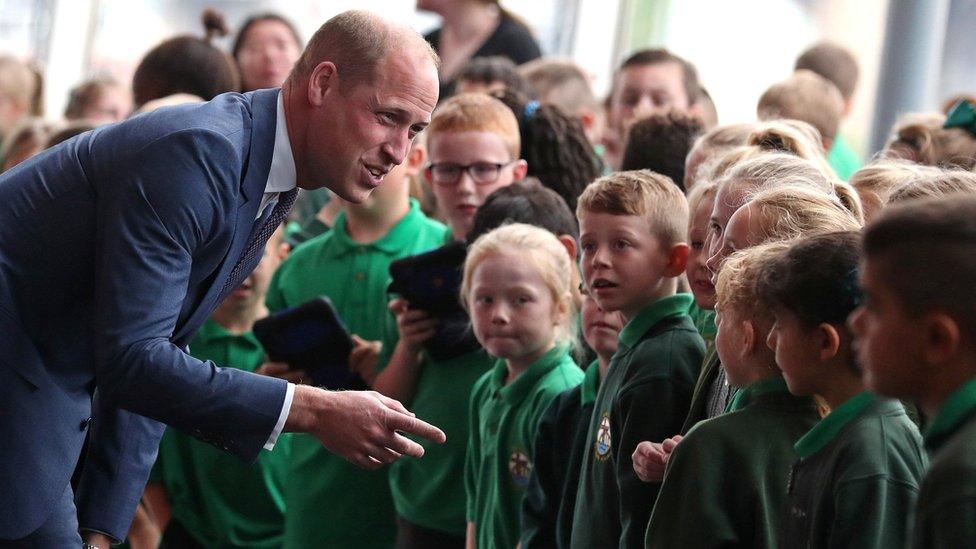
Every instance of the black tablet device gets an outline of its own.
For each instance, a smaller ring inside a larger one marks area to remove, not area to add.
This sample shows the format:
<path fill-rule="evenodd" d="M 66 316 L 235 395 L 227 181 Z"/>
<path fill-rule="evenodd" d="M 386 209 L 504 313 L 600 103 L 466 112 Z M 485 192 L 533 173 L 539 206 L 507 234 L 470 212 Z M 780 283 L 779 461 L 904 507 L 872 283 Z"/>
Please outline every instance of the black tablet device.
<path fill-rule="evenodd" d="M 478 349 L 480 345 L 475 338 L 470 325 L 470 318 L 460 303 L 460 289 L 467 246 L 459 242 L 454 242 L 431 251 L 395 261 L 390 265 L 391 281 L 389 292 L 399 295 L 408 301 L 412 308 L 424 310 L 439 320 L 437 332 L 424 346 L 424 350 L 433 360 L 444 361 Z"/>
<path fill-rule="evenodd" d="M 302 369 L 310 376 L 312 384 L 330 389 L 361 389 L 367 387 L 362 378 L 349 370 L 349 355 L 354 346 L 351 335 L 329 299 L 321 296 L 293 308 L 280 311 L 256 322 L 253 331 L 272 361 L 288 363 L 292 369 Z"/>

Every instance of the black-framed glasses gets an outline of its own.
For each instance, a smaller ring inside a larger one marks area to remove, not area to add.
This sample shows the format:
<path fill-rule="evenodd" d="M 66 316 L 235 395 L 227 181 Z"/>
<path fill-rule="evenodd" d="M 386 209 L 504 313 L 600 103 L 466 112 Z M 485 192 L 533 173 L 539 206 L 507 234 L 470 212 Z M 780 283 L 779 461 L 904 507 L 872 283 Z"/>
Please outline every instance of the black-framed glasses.
<path fill-rule="evenodd" d="M 478 162 L 466 165 L 451 163 L 444 163 L 430 164 L 427 168 L 427 177 L 432 183 L 445 186 L 457 184 L 463 172 L 467 172 L 472 181 L 477 185 L 487 185 L 496 182 L 502 169 L 517 161 L 517 159 L 502 163 Z"/>

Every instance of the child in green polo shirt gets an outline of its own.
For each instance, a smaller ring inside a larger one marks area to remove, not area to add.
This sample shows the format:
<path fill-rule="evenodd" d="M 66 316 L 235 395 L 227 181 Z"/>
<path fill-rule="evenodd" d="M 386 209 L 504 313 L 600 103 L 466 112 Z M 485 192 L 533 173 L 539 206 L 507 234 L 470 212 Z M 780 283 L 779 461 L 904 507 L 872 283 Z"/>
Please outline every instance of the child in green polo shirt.
<path fill-rule="evenodd" d="M 879 398 L 866 391 L 851 347 L 852 337 L 844 322 L 862 298 L 856 279 L 860 253 L 859 232 L 835 232 L 805 238 L 769 261 L 757 282 L 760 299 L 772 308 L 774 323 L 767 340 L 792 395 L 820 397 L 832 411 L 794 445 L 798 460 L 794 465 L 789 486 L 788 512 L 783 522 L 780 543 L 785 547 L 826 547 L 841 544 L 853 547 L 904 547 L 907 521 L 916 499 L 925 464 L 921 436 L 899 401 Z"/>
<path fill-rule="evenodd" d="M 397 299 L 390 303 L 391 315 L 386 315 L 380 365 L 385 365 L 373 384 L 375 390 L 407 404 L 418 416 L 439 426 L 448 435 L 446 444 L 430 444 L 418 439 L 425 449 L 425 457 L 419 460 L 399 460 L 390 467 L 390 487 L 397 516 L 397 546 L 401 548 L 463 547 L 465 536 L 465 497 L 463 473 L 468 436 L 468 404 L 472 386 L 492 365 L 492 359 L 481 349 L 444 360 L 433 360 L 423 350 L 423 344 L 436 333 L 436 321 L 427 312 L 411 307 L 407 300 Z M 524 178 L 528 166 L 519 158 L 520 140 L 518 124 L 512 112 L 498 100 L 484 94 L 459 94 L 443 102 L 434 113 L 426 133 L 430 164 L 424 171 L 424 176 L 436 199 L 438 212 L 450 228 L 444 242 L 465 239 L 474 226 L 476 213 L 494 191 L 507 188 Z"/>
<path fill-rule="evenodd" d="M 976 278 L 976 197 L 962 193 L 939 198 L 905 202 L 882 210 L 880 217 L 866 228 L 863 238 L 864 257 L 860 281 L 866 298 L 849 319 L 868 388 L 881 394 L 917 402 L 931 420 L 923 434 L 931 464 L 922 482 L 912 523 L 909 527 L 910 546 L 918 548 L 976 547 L 976 352 L 976 296 L 971 285 Z"/>
<path fill-rule="evenodd" d="M 229 547 L 272 548 L 281 546 L 284 526 L 284 500 L 283 493 L 289 446 L 280 439 L 272 452 L 261 452 L 255 465 L 244 463 L 211 446 L 168 428 L 160 443 L 158 457 L 145 492 L 145 500 L 154 519 L 164 530 L 160 548 Z M 212 361 L 219 366 L 254 371 L 265 361 L 265 352 L 251 331 L 255 320 L 268 314 L 263 302 L 269 281 L 280 262 L 279 248 L 283 229 L 279 228 L 268 241 L 263 258 L 249 277 L 223 301 L 204 324 L 190 344 L 191 354 L 198 359 Z"/>
<path fill-rule="evenodd" d="M 497 362 L 473 387 L 470 404 L 470 432 L 464 473 L 467 496 L 467 545 L 485 549 L 514 547 L 520 538 L 519 512 L 534 462 L 532 443 L 542 414 L 557 395 L 581 383 L 583 374 L 569 354 L 575 339 L 575 308 L 571 273 L 573 265 L 562 243 L 551 232 L 529 225 L 516 223 L 501 227 L 478 238 L 470 247 L 464 268 L 461 291 L 462 301 L 470 313 L 475 337 Z"/>
<path fill-rule="evenodd" d="M 363 204 L 347 203 L 330 231 L 298 246 L 281 266 L 272 281 L 267 298 L 268 308 L 275 311 L 296 306 L 321 295 L 329 297 L 357 342 L 350 358 L 350 366 L 368 381 L 374 377 L 378 345 L 370 342 L 381 340 L 382 334 L 380 319 L 387 313 L 386 289 L 389 282 L 389 265 L 394 260 L 429 250 L 441 244 L 449 234 L 445 226 L 426 217 L 421 211 L 417 202 L 409 199 L 409 176 L 419 171 L 423 161 L 422 148 L 411 148 L 405 163 L 393 169 Z M 325 450 L 313 437 L 295 434 L 291 438 L 291 463 L 286 490 L 285 548 L 310 547 L 350 548 L 391 547 L 396 535 L 395 516 L 386 469 L 366 471 Z"/>
<path fill-rule="evenodd" d="M 687 237 L 688 207 L 684 196 L 669 178 L 647 171 L 628 171 L 606 176 L 589 185 L 579 199 L 577 213 L 581 228 L 582 267 L 586 288 L 604 311 L 620 311 L 627 323 L 618 337 L 620 346 L 599 389 L 588 431 L 574 515 L 571 542 L 572 547 L 633 547 L 641 544 L 658 486 L 640 481 L 633 468 L 632 455 L 638 443 L 645 440 L 658 442 L 677 434 L 686 415 L 699 364 L 704 356 L 704 344 L 687 313 L 693 297 L 687 294 L 676 294 L 677 279 L 685 270 L 688 253 Z"/>
<path fill-rule="evenodd" d="M 586 368 L 582 384 L 560 394 L 547 409 L 540 422 L 534 443 L 534 463 L 521 512 L 521 548 L 569 548 L 577 489 L 588 429 L 600 382 L 606 375 L 612 356 L 616 352 L 619 334 L 624 322 L 619 312 L 609 313 L 600 309 L 593 297 L 585 294 L 581 311 L 583 335 L 585 341 L 598 357 Z"/>
<path fill-rule="evenodd" d="M 780 524 L 784 518 L 790 467 L 793 461 L 793 444 L 814 425 L 818 418 L 812 399 L 791 395 L 776 365 L 774 353 L 766 346 L 766 336 L 772 324 L 772 314 L 757 298 L 756 279 L 770 259 L 785 248 L 785 243 L 773 243 L 750 248 L 734 255 L 726 261 L 718 276 L 716 313 L 717 333 L 715 343 L 730 385 L 739 388 L 724 414 L 698 423 L 674 448 L 647 528 L 645 543 L 647 548 L 794 547 L 777 543 Z"/>

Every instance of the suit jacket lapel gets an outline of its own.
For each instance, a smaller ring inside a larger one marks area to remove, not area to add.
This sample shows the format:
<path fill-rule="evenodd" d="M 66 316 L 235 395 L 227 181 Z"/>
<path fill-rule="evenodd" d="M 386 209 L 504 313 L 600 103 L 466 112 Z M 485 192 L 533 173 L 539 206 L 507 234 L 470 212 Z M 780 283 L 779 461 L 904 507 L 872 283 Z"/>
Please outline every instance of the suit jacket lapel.
<path fill-rule="evenodd" d="M 241 186 L 241 195 L 234 225 L 232 242 L 214 276 L 207 282 L 209 286 L 182 326 L 178 326 L 173 340 L 178 342 L 188 339 L 202 324 L 217 305 L 220 290 L 244 249 L 253 231 L 257 229 L 255 219 L 267 185 L 274 145 L 276 124 L 278 89 L 255 91 L 244 96 L 250 96 L 251 134 L 249 149 L 244 156 L 245 162 Z"/>

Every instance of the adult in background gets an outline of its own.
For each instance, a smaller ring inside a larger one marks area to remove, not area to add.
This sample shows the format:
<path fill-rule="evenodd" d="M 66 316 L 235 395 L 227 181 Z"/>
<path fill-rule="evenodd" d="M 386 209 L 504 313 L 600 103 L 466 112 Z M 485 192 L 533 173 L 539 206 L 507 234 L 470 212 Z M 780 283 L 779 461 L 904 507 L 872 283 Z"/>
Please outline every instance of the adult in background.
<path fill-rule="evenodd" d="M 279 14 L 268 12 L 248 17 L 241 26 L 235 39 L 231 50 L 240 72 L 242 91 L 248 91 L 281 86 L 300 57 L 303 47 L 303 42 L 294 24 Z"/>
<path fill-rule="evenodd" d="M 417 9 L 436 13 L 443 18 L 442 26 L 424 36 L 441 57 L 440 75 L 440 99 L 445 99 L 453 94 L 456 76 L 467 65 L 469 60 L 477 57 L 500 56 L 509 58 L 517 65 L 541 57 L 541 51 L 529 28 L 521 21 L 499 5 L 499 0 L 417 0 Z"/>
<path fill-rule="evenodd" d="M 421 457 L 423 448 L 397 431 L 443 442 L 443 432 L 413 417 L 400 403 L 372 392 L 334 392 L 199 361 L 186 354 L 184 347 L 211 312 L 255 268 L 268 237 L 288 212 L 298 184 L 305 188 L 327 187 L 350 202 L 362 202 L 392 168 L 403 161 L 416 134 L 426 126 L 437 99 L 436 55 L 417 33 L 367 13 L 352 11 L 333 17 L 318 30 L 284 87 L 245 94 L 227 93 L 205 103 L 162 109 L 75 137 L 0 175 L 0 402 L 0 494 L 0 547 L 79 547 L 79 526 L 87 542 L 103 549 L 124 536 L 151 467 L 165 423 L 251 462 L 262 449 L 272 449 L 281 431 L 310 432 L 330 450 L 366 468 L 376 468 L 406 455 Z M 89 425 L 92 442 L 76 497 L 68 484 Z"/>

